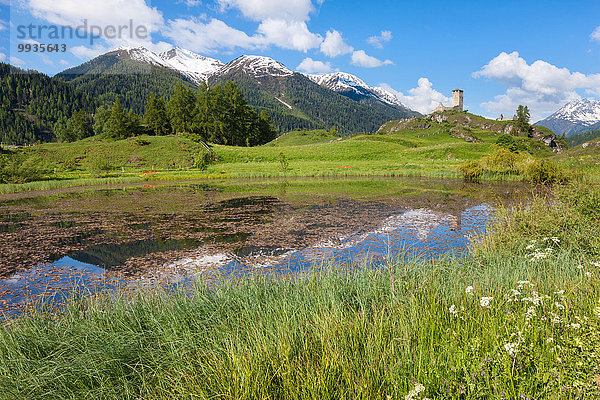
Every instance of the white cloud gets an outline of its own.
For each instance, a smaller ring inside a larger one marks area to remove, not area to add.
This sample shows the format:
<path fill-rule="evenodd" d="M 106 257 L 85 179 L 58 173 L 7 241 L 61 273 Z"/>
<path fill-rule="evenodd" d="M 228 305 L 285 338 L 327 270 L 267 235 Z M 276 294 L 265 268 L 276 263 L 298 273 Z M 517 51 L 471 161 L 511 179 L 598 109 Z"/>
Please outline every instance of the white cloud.
<path fill-rule="evenodd" d="M 311 0 L 287 0 L 283 1 L 279 0 L 218 0 L 223 9 L 232 8 L 238 8 L 245 17 L 255 21 L 263 21 L 269 19 L 282 19 L 290 21 L 307 21 L 309 18 L 309 14 L 315 10 L 314 6 Z M 321 4 L 323 0 L 321 0 L 316 3 Z"/>
<path fill-rule="evenodd" d="M 318 47 L 322 41 L 322 37 L 310 32 L 305 22 L 277 20 L 270 19 L 262 22 L 259 26 L 256 34 L 250 36 L 244 32 L 228 25 L 223 21 L 215 19 L 205 22 L 199 19 L 176 19 L 169 20 L 162 34 L 170 39 L 179 46 L 198 52 L 213 52 L 219 49 L 233 49 L 237 48 L 248 49 L 264 48 L 273 45 L 286 49 L 305 51 Z"/>
<path fill-rule="evenodd" d="M 0 31 L 6 30 L 7 29 L 7 25 L 6 21 L 0 19 Z"/>
<path fill-rule="evenodd" d="M 408 90 L 406 95 L 403 93 L 395 90 L 388 85 L 382 84 L 381 86 L 392 93 L 405 105 L 411 109 L 419 112 L 423 114 L 429 114 L 440 103 L 449 103 L 450 99 L 446 97 L 441 93 L 432 88 L 432 83 L 427 78 L 421 77 L 418 81 L 418 86 Z"/>
<path fill-rule="evenodd" d="M 244 32 L 231 27 L 221 20 L 213 19 L 206 23 L 196 19 L 176 19 L 168 21 L 167 25 L 162 34 L 170 39 L 179 46 L 197 52 L 210 52 L 224 48 L 230 49 L 239 48 L 249 49 L 258 47 L 259 41 L 256 37 L 250 37 Z"/>
<path fill-rule="evenodd" d="M 261 40 L 264 44 L 269 45 L 273 44 L 281 48 L 302 51 L 306 52 L 308 50 L 319 47 L 323 40 L 322 36 L 310 32 L 305 22 L 295 21 L 286 21 L 282 19 L 269 19 L 259 24 L 258 33 L 264 36 Z"/>
<path fill-rule="evenodd" d="M 39 56 L 44 64 L 49 65 L 54 65 L 54 63 L 47 55 L 43 54 L 39 54 Z"/>
<path fill-rule="evenodd" d="M 62 58 L 59 62 L 60 65 L 65 66 L 69 66 L 70 64 L 69 62 L 63 59 Z"/>
<path fill-rule="evenodd" d="M 385 65 L 390 65 L 394 63 L 390 60 L 382 61 L 374 57 L 367 55 L 363 49 L 358 51 L 354 51 L 351 58 L 351 62 L 352 64 L 360 67 L 371 68 L 379 67 Z"/>
<path fill-rule="evenodd" d="M 101 31 L 103 36 L 111 45 L 141 45 L 150 42 L 150 33 L 162 27 L 164 23 L 162 14 L 157 8 L 149 7 L 144 0 L 104 0 L 100 1 L 60 0 L 24 0 L 24 6 L 30 11 L 33 16 L 43 19 L 53 24 L 74 27 L 83 27 L 90 33 L 98 35 Z M 122 32 L 112 39 L 105 34 L 108 27 L 114 27 L 116 32 L 123 26 L 127 27 L 119 30 Z M 134 32 L 130 32 L 132 25 Z M 145 28 L 144 32 L 141 27 Z"/>
<path fill-rule="evenodd" d="M 40 42 L 32 39 L 23 39 L 25 40 L 20 40 L 21 43 L 34 45 L 35 44 L 40 45 L 38 44 L 42 44 Z"/>
<path fill-rule="evenodd" d="M 69 26 L 75 26 L 81 24 L 84 20 L 88 20 L 88 25 L 98 25 L 103 27 L 109 25 L 128 24 L 131 19 L 133 19 L 134 24 L 144 24 L 152 23 L 162 25 L 163 18 L 162 13 L 155 8 L 149 7 L 144 0 L 130 0 L 126 1 L 120 0 L 87 1 L 83 2 L 76 0 L 26 0 L 26 7 L 31 11 L 34 16 L 44 19 L 52 23 Z"/>
<path fill-rule="evenodd" d="M 7 58 L 6 54 L 1 52 L 0 53 L 0 62 L 5 62 Z"/>
<path fill-rule="evenodd" d="M 10 64 L 18 66 L 22 66 L 25 65 L 25 61 L 17 57 L 13 56 L 12 55 L 9 59 Z"/>
<path fill-rule="evenodd" d="M 202 1 L 200 0 L 186 0 L 182 1 L 182 3 L 188 6 L 189 7 L 194 7 L 198 6 L 202 4 Z M 179 2 L 180 4 L 181 2 L 181 1 Z"/>
<path fill-rule="evenodd" d="M 110 49 L 107 47 L 98 44 L 91 47 L 87 47 L 82 45 L 78 46 L 74 46 L 70 48 L 70 52 L 80 59 L 92 59 L 100 55 L 109 51 Z"/>
<path fill-rule="evenodd" d="M 348 45 L 344 40 L 341 33 L 335 30 L 331 30 L 326 33 L 325 40 L 321 43 L 320 48 L 322 53 L 329 57 L 335 57 L 346 54 L 350 53 L 354 50 L 352 46 Z"/>
<path fill-rule="evenodd" d="M 600 26 L 598 26 L 592 33 L 590 36 L 592 40 L 594 40 L 600 42 Z"/>
<path fill-rule="evenodd" d="M 391 31 L 387 30 L 386 31 L 382 31 L 380 35 L 378 36 L 372 36 L 366 41 L 372 45 L 377 48 L 383 48 L 383 44 L 389 42 L 393 38 L 392 33 Z"/>
<path fill-rule="evenodd" d="M 323 74 L 331 72 L 332 68 L 331 63 L 314 60 L 310 57 L 305 59 L 295 68 L 299 71 L 311 74 Z"/>
<path fill-rule="evenodd" d="M 495 97 L 493 101 L 486 102 L 481 105 L 489 111 L 509 114 L 515 111 L 518 105 L 526 105 L 531 109 L 532 119 L 536 119 L 543 115 L 549 114 L 568 102 L 580 98 L 577 90 L 591 90 L 600 95 L 600 74 L 592 74 L 588 75 L 577 72 L 572 72 L 565 68 L 560 68 L 541 60 L 538 60 L 529 65 L 517 52 L 509 53 L 502 52 L 479 71 L 472 74 L 474 78 L 484 77 L 498 81 L 507 87 L 506 93 Z"/>

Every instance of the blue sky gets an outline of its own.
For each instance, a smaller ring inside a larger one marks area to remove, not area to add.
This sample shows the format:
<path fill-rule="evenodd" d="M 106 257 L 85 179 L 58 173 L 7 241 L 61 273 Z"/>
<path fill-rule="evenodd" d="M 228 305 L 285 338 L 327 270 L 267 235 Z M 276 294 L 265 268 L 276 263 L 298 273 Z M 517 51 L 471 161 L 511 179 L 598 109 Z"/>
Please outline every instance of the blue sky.
<path fill-rule="evenodd" d="M 529 105 L 534 119 L 544 118 L 567 102 L 582 97 L 600 99 L 600 2 L 596 0 L 566 1 L 432 1 L 278 0 L 190 0 L 145 2 L 141 0 L 20 0 L 8 5 L 8 0 L 0 0 L 0 58 L 22 67 L 41 71 L 51 75 L 120 45 L 144 45 L 155 51 L 163 51 L 174 45 L 227 62 L 243 54 L 265 55 L 276 59 L 292 69 L 315 73 L 342 71 L 354 74 L 373 86 L 382 86 L 392 91 L 408 106 L 422 112 L 429 112 L 438 101 L 447 102 L 453 88 L 465 90 L 465 106 L 474 113 L 494 117 L 502 113 L 511 115 L 519 104 Z M 43 55 L 18 53 L 18 43 L 35 43 L 30 39 L 17 39 L 19 26 L 52 24 L 76 26 L 84 20 L 99 27 L 116 26 L 132 20 L 136 26 L 144 26 L 153 31 L 151 37 L 132 39 L 128 37 L 110 39 L 98 37 L 93 46 L 86 40 L 53 40 L 35 38 L 40 43 L 66 43 L 67 52 Z"/>

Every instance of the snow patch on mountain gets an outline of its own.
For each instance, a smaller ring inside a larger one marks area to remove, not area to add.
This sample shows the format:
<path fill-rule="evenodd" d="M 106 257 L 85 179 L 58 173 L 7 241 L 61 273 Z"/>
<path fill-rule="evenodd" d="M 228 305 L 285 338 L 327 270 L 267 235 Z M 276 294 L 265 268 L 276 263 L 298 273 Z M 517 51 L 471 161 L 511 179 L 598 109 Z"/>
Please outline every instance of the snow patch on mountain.
<path fill-rule="evenodd" d="M 574 101 L 568 103 L 549 117 L 536 123 L 536 125 L 544 126 L 550 129 L 557 134 L 565 134 L 569 136 L 594 130 L 600 122 L 600 101 L 589 99 L 583 99 Z"/>
<path fill-rule="evenodd" d="M 600 122 L 600 101 L 588 99 L 579 100 L 573 101 L 567 104 L 551 116 L 549 118 L 565 120 L 571 122 L 588 126 L 595 124 Z"/>
<path fill-rule="evenodd" d="M 189 78 L 195 83 L 199 84 L 218 71 L 224 64 L 218 60 L 202 56 L 185 49 L 175 48 L 161 54 L 157 54 L 143 47 L 120 47 L 113 52 L 120 54 L 124 53 L 132 60 L 167 68 L 177 71 Z"/>
<path fill-rule="evenodd" d="M 118 47 L 114 52 L 121 54 L 125 53 L 131 60 L 138 61 L 154 65 L 170 68 L 172 68 L 169 63 L 153 52 L 143 47 Z"/>
<path fill-rule="evenodd" d="M 161 59 L 165 60 L 172 68 L 182 73 L 190 78 L 196 83 L 200 83 L 204 81 L 213 74 L 217 72 L 224 65 L 221 61 L 199 55 L 188 50 L 178 48 L 174 48 L 159 55 Z"/>
<path fill-rule="evenodd" d="M 262 56 L 244 55 L 232 61 L 224 66 L 219 72 L 219 74 L 223 75 L 236 70 L 240 70 L 249 75 L 258 78 L 270 76 L 281 77 L 289 76 L 295 74 L 283 64 L 271 58 Z"/>
<path fill-rule="evenodd" d="M 342 72 L 336 72 L 320 75 L 308 74 L 304 74 L 314 82 L 322 86 L 339 93 L 352 92 L 361 96 L 368 97 L 372 97 L 390 105 L 405 108 L 405 107 L 397 98 L 394 94 L 381 87 L 371 87 L 359 78 L 351 74 Z"/>

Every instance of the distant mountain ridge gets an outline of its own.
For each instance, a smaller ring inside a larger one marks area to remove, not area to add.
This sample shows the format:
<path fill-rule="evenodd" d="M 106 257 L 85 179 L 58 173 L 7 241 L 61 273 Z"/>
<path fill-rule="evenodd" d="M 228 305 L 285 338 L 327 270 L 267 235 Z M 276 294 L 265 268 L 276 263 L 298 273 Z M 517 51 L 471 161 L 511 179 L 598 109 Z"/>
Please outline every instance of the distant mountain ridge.
<path fill-rule="evenodd" d="M 589 99 L 582 99 L 574 101 L 568 103 L 556 112 L 547 118 L 537 122 L 536 125 L 544 126 L 550 129 L 555 133 L 559 135 L 565 134 L 567 137 L 578 134 L 589 132 L 600 128 L 600 101 Z"/>
<path fill-rule="evenodd" d="M 407 108 L 390 93 L 381 88 L 372 88 L 354 75 L 342 73 L 326 74 L 322 76 L 304 74 L 291 70 L 281 63 L 268 57 L 252 55 L 243 55 L 226 64 L 218 60 L 202 56 L 185 49 L 177 48 L 158 54 L 142 47 L 136 48 L 120 48 L 107 53 L 79 66 L 64 71 L 57 76 L 74 84 L 87 92 L 91 92 L 103 99 L 108 99 L 117 95 L 125 105 L 139 113 L 143 112 L 144 103 L 140 101 L 152 91 L 167 97 L 178 79 L 195 87 L 204 82 L 212 86 L 229 80 L 235 82 L 245 94 L 249 103 L 259 111 L 266 110 L 271 116 L 279 132 L 303 128 L 313 129 L 334 127 L 342 133 L 357 132 L 372 132 L 389 120 L 416 116 L 420 114 Z"/>
<path fill-rule="evenodd" d="M 399 101 L 395 95 L 383 88 L 379 87 L 371 87 L 359 78 L 352 74 L 341 72 L 318 75 L 310 74 L 306 74 L 312 81 L 322 86 L 330 89 L 346 96 L 359 101 L 366 98 L 374 98 L 384 103 L 397 107 L 406 108 L 404 104 Z"/>

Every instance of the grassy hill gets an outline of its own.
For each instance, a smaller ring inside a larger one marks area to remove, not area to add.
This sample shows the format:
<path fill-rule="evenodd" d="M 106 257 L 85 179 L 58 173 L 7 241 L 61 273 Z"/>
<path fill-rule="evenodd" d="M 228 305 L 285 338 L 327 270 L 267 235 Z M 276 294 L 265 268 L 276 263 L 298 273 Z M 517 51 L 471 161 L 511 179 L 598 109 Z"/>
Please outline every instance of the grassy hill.
<path fill-rule="evenodd" d="M 297 130 L 286 133 L 265 145 L 271 147 L 296 146 L 327 142 L 340 139 L 336 131 L 322 129 L 320 130 Z"/>
<path fill-rule="evenodd" d="M 71 143 L 49 143 L 33 146 L 24 151 L 29 163 L 42 169 L 47 179 L 42 188 L 76 185 L 82 179 L 98 177 L 135 180 L 173 180 L 178 179 L 307 176 L 420 176 L 462 178 L 458 167 L 467 162 L 479 160 L 500 149 L 496 143 L 501 133 L 480 129 L 460 127 L 449 123 L 415 119 L 392 122 L 385 125 L 380 131 L 385 133 L 339 138 L 325 130 L 291 132 L 266 145 L 255 147 L 211 146 L 215 161 L 201 169 L 195 168 L 206 151 L 202 145 L 180 136 L 167 136 L 163 137 L 145 136 L 116 141 L 91 138 Z M 516 138 L 527 151 L 523 157 L 551 158 L 566 163 L 570 158 L 566 156 L 558 159 L 551 149 L 539 140 L 526 137 Z M 0 192 L 39 189 L 41 184 L 33 182 L 25 185 L 0 186 Z M 501 175 L 487 174 L 484 179 L 522 180 L 518 173 L 506 172 Z M 149 169 L 157 172 L 148 174 Z"/>
<path fill-rule="evenodd" d="M 144 136 L 117 141 L 99 139 L 95 137 L 71 143 L 48 143 L 31 146 L 19 152 L 26 165 L 37 167 L 45 182 L 33 182 L 25 184 L 0 185 L 0 193 L 102 183 L 108 180 L 126 181 L 235 178 L 321 176 L 422 176 L 446 178 L 462 178 L 466 163 L 481 168 L 480 179 L 501 180 L 525 180 L 527 169 L 544 160 L 554 163 L 552 168 L 566 169 L 578 174 L 589 174 L 594 180 L 600 170 L 600 147 L 576 148 L 557 154 L 545 143 L 545 128 L 537 128 L 533 136 L 512 136 L 502 132 L 512 130 L 509 122 L 491 121 L 471 114 L 450 112 L 440 120 L 420 118 L 392 121 L 382 126 L 378 134 L 366 134 L 347 137 L 340 137 L 328 130 L 298 131 L 290 132 L 263 146 L 243 147 L 212 145 L 210 158 L 202 145 L 182 136 Z M 510 137 L 518 152 L 511 152 L 498 143 L 499 139 Z M 2 166 L 0 161 L 0 178 L 2 174 Z"/>

